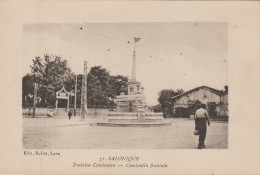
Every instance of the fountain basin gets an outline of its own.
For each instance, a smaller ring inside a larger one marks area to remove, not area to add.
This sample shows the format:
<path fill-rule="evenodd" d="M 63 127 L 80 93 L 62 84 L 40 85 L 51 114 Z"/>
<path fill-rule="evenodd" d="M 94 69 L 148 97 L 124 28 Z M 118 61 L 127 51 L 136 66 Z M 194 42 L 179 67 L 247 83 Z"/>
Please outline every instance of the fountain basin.
<path fill-rule="evenodd" d="M 111 122 L 103 122 L 97 123 L 98 126 L 102 126 L 115 127 L 153 127 L 166 126 L 170 126 L 171 124 L 171 122 L 165 121 L 145 121 L 141 122 L 137 121 L 113 121 Z"/>
<path fill-rule="evenodd" d="M 113 112 L 108 115 L 108 120 L 107 122 L 103 122 L 97 123 L 98 126 L 102 126 L 119 127 L 146 127 L 159 126 L 163 126 L 170 125 L 171 123 L 167 121 L 164 120 L 163 115 L 162 113 L 140 112 Z"/>

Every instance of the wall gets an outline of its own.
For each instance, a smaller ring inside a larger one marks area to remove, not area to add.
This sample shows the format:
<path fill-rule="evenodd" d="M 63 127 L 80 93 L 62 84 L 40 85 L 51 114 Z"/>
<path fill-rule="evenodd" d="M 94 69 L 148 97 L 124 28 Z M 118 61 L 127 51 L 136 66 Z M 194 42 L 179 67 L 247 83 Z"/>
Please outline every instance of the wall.
<path fill-rule="evenodd" d="M 96 111 L 96 115 L 99 116 L 108 116 L 108 113 L 112 110 L 108 108 L 97 108 Z M 37 107 L 35 111 L 35 115 L 38 116 L 47 117 L 47 109 L 45 108 L 39 108 Z M 29 109 L 27 108 L 23 108 L 22 111 L 22 115 L 31 115 L 33 114 L 33 110 L 32 107 L 29 114 Z M 89 116 L 95 116 L 95 108 L 88 108 L 88 112 L 87 112 Z M 80 115 L 80 111 L 79 107 L 76 111 L 76 115 L 78 116 Z M 64 115 L 67 114 L 67 113 L 64 108 Z"/>
<path fill-rule="evenodd" d="M 228 94 L 224 94 L 221 98 L 221 102 L 224 104 L 221 104 L 221 110 L 220 115 L 223 116 L 228 116 L 229 113 L 227 112 L 229 112 L 228 107 L 229 106 L 228 101 Z"/>
<path fill-rule="evenodd" d="M 36 107 L 35 111 L 35 115 L 38 116 L 46 116 L 47 114 L 47 109 L 46 108 L 42 108 Z M 23 108 L 22 111 L 22 115 L 32 115 L 33 113 L 33 109 L 32 107 L 29 111 L 29 108 Z"/>

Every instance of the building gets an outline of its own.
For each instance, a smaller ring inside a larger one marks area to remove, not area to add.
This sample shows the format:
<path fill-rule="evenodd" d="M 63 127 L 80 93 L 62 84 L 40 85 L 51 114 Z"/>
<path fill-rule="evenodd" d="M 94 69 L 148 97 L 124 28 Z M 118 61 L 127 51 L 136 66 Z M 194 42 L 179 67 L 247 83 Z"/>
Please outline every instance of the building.
<path fill-rule="evenodd" d="M 213 117 L 228 116 L 228 86 L 225 86 L 225 90 L 219 90 L 206 86 L 200 86 L 176 96 L 172 97 L 173 103 L 173 113 L 175 116 L 184 117 L 189 117 L 189 115 L 193 115 L 195 111 L 197 106 L 199 103 L 203 103 L 207 105 L 207 109 L 209 112 L 210 117 Z"/>

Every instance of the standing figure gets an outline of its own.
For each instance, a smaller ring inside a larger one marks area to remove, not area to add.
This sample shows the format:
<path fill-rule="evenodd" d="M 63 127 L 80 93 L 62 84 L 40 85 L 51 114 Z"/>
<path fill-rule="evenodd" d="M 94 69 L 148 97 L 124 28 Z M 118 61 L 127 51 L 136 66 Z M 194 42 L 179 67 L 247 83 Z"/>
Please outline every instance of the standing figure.
<path fill-rule="evenodd" d="M 71 119 L 72 113 L 70 109 L 68 113 L 69 121 Z"/>
<path fill-rule="evenodd" d="M 201 104 L 200 108 L 196 110 L 195 115 L 195 131 L 196 129 L 199 133 L 199 140 L 198 149 L 206 148 L 205 147 L 205 146 L 204 142 L 206 137 L 207 127 L 207 122 L 209 127 L 210 124 L 209 117 L 207 110 L 206 109 L 205 110 L 206 106 L 205 104 Z"/>

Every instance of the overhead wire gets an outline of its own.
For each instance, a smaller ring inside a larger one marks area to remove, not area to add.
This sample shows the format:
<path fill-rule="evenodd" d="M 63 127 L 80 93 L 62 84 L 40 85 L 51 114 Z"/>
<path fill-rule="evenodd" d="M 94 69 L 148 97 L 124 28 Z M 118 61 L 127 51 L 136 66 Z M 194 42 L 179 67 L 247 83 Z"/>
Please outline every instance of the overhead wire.
<path fill-rule="evenodd" d="M 114 37 L 109 36 L 102 34 L 98 34 L 94 32 L 89 31 L 82 27 L 78 27 L 70 25 L 69 25 L 70 27 L 75 28 L 75 29 L 81 31 L 79 30 L 87 31 L 88 33 L 96 35 L 100 37 L 105 38 L 112 39 L 117 41 L 120 42 L 120 46 L 122 46 L 122 40 L 117 39 Z M 89 47 L 96 48 L 94 49 L 99 49 L 103 51 L 111 52 L 113 51 L 112 49 L 108 47 L 108 48 L 95 47 L 85 44 L 83 44 Z M 121 49 L 125 49 L 126 51 L 126 48 L 125 47 L 121 47 Z M 122 52 L 125 56 L 130 56 L 128 55 L 127 55 L 123 52 Z M 126 41 L 125 43 L 127 43 Z"/>
<path fill-rule="evenodd" d="M 105 38 L 110 40 L 110 41 L 112 40 L 117 42 L 118 46 L 121 49 L 125 50 L 127 52 L 121 52 L 121 54 L 126 55 L 124 56 L 128 57 L 130 56 L 125 53 L 129 52 L 129 49 L 126 47 L 121 47 L 123 46 L 122 43 L 126 43 L 126 45 L 133 44 L 134 42 L 135 41 L 126 40 L 122 40 L 115 37 L 99 33 L 98 33 L 91 31 L 85 29 L 89 27 L 85 25 L 80 25 L 80 27 L 68 24 L 67 25 L 69 26 L 75 29 L 75 30 L 82 31 L 86 31 L 87 33 L 95 35 L 104 39 Z M 101 50 L 105 52 L 106 50 L 109 54 L 110 53 L 115 51 L 109 47 L 106 48 L 96 47 L 90 45 L 84 44 L 85 45 L 90 48 L 95 48 L 93 49 Z M 138 46 L 143 46 L 145 50 L 149 49 L 150 46 L 148 44 L 138 43 Z M 152 58 L 154 59 L 155 57 L 153 56 L 151 57 L 152 54 L 143 54 L 139 53 L 150 59 Z"/>
<path fill-rule="evenodd" d="M 89 33 L 99 36 L 104 37 L 110 39 L 112 39 L 116 41 L 120 42 L 120 46 L 122 43 L 132 44 L 134 42 L 130 42 L 130 40 L 126 41 L 127 40 L 121 40 L 115 37 L 110 36 L 94 32 L 84 29 L 88 27 L 84 25 L 80 25 L 84 27 L 78 27 L 70 25 L 68 25 L 76 29 L 86 31 Z M 149 44 L 139 43 L 138 44 L 139 46 L 143 46 L 148 47 L 146 46 L 150 47 Z"/>

